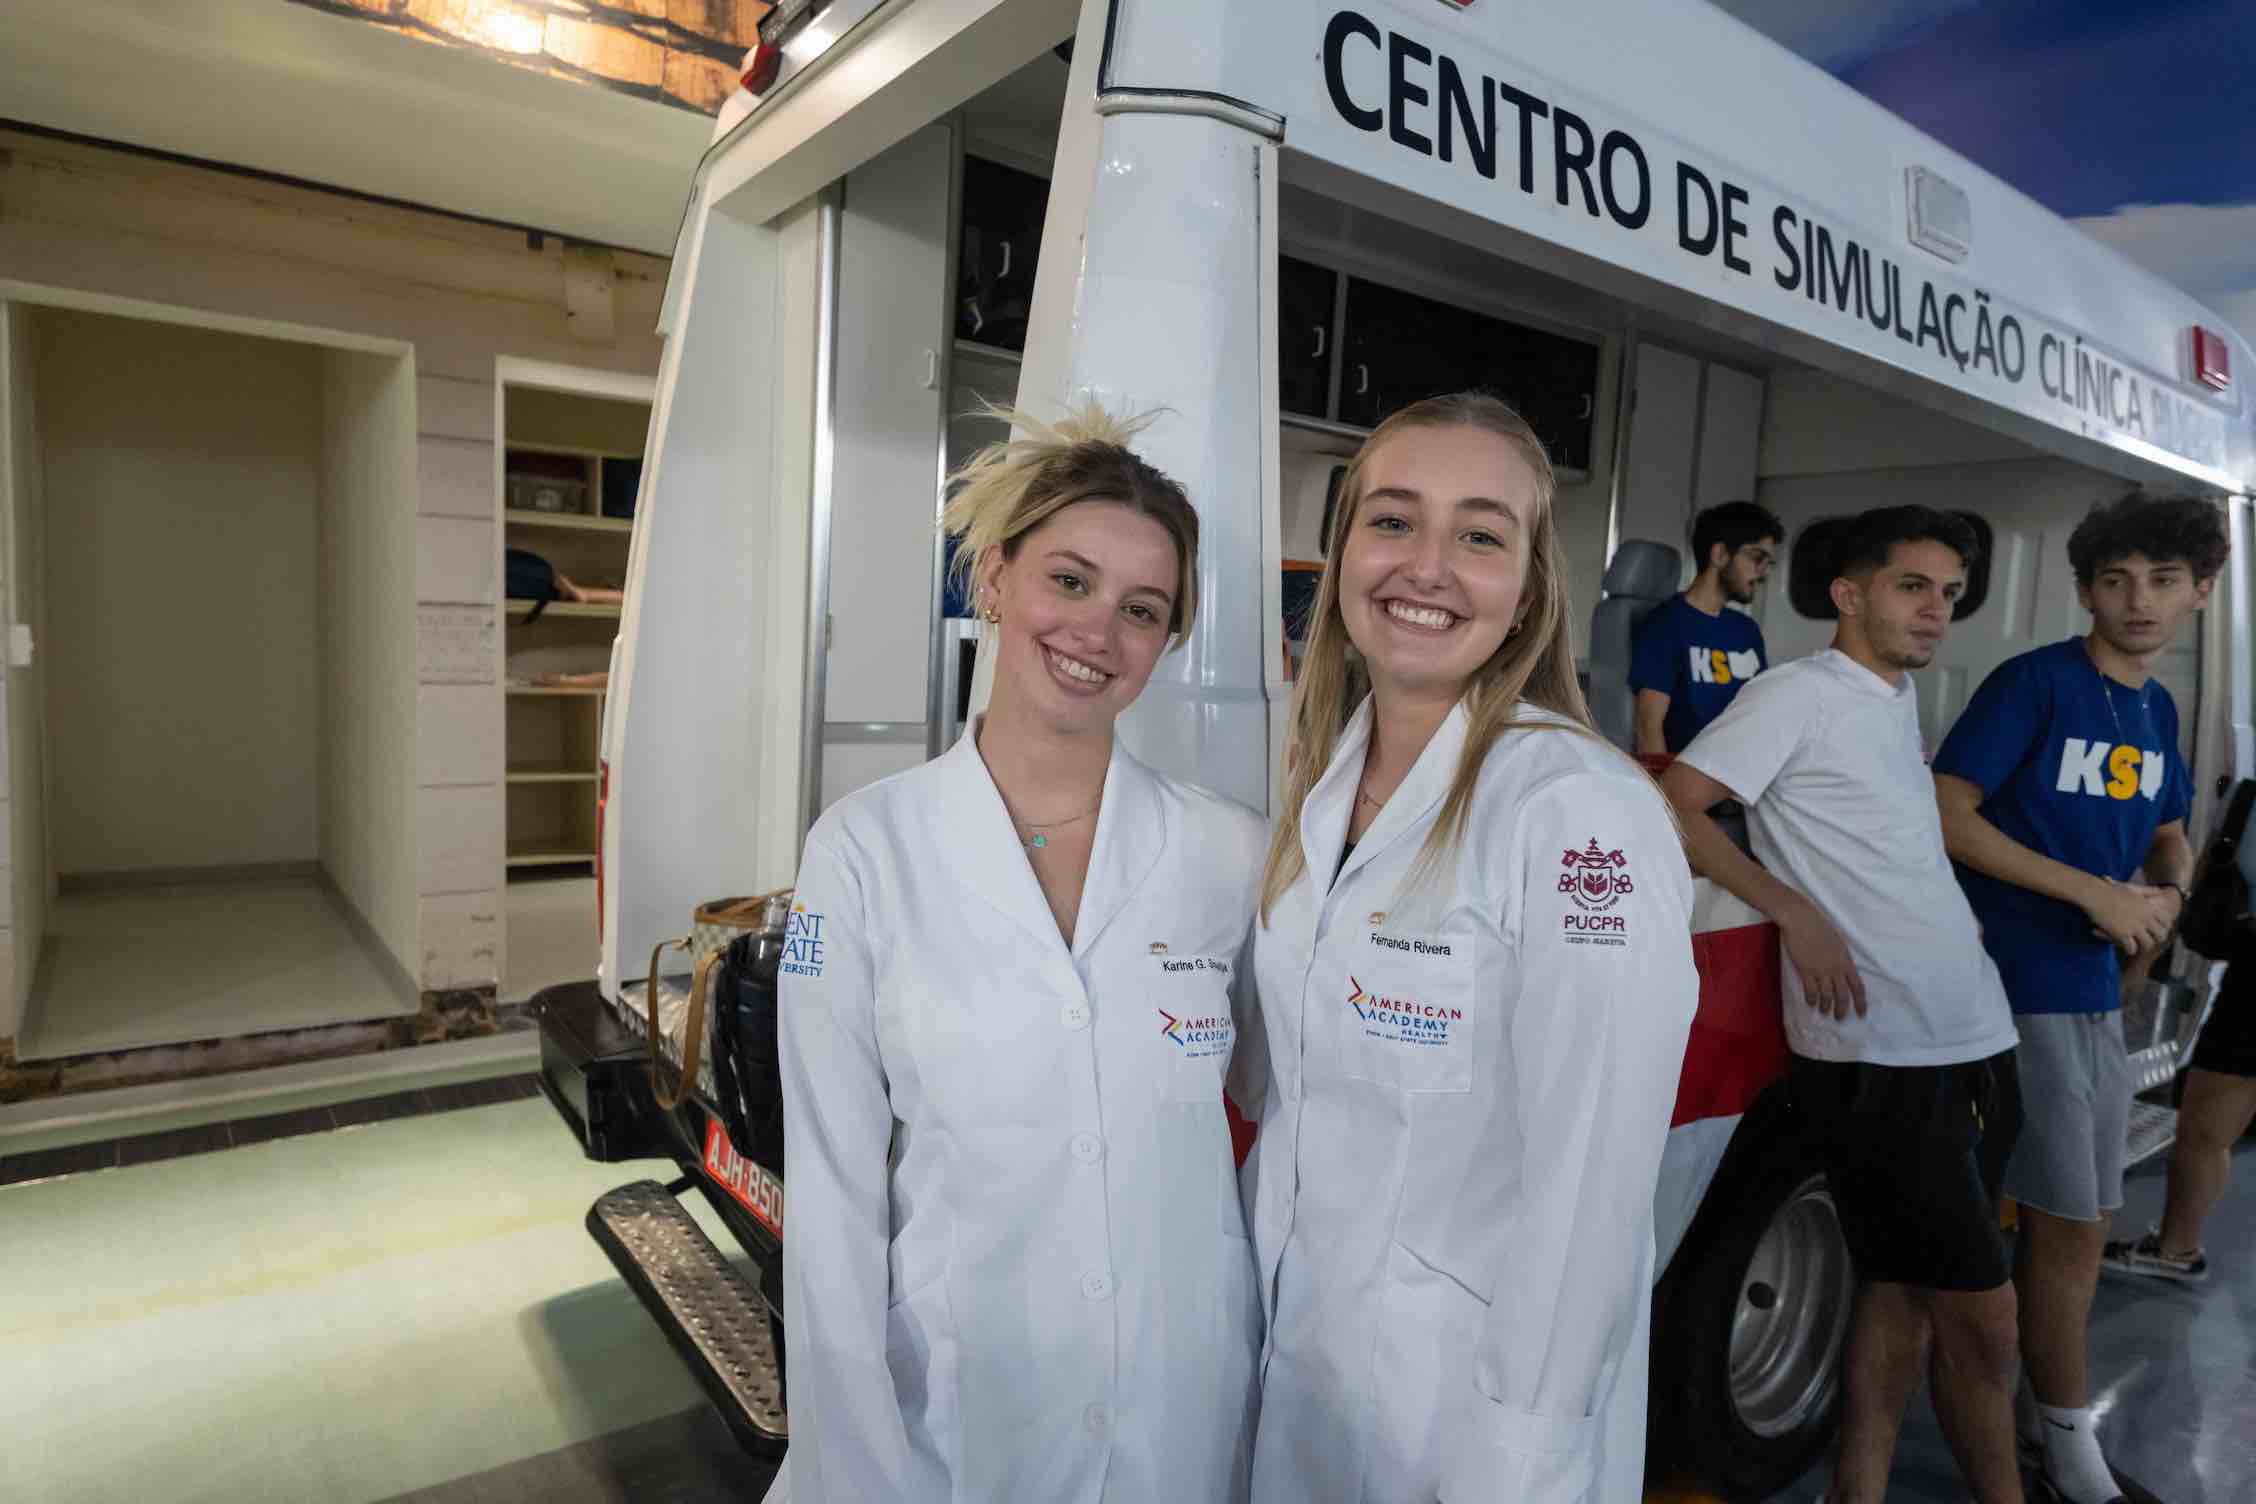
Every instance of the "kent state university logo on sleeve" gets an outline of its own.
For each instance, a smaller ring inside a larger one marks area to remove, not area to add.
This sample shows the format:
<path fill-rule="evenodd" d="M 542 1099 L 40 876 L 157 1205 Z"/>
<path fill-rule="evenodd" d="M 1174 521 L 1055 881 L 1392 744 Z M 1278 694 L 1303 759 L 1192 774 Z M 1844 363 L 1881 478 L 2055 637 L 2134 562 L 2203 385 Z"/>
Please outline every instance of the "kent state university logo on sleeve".
<path fill-rule="evenodd" d="M 1628 916 L 1611 911 L 1636 890 L 1625 855 L 1620 849 L 1604 850 L 1593 837 L 1582 850 L 1565 849 L 1556 891 L 1570 899 L 1573 906 L 1562 912 L 1562 930 L 1568 943 L 1619 946 L 1626 943 Z"/>
<path fill-rule="evenodd" d="M 2164 751 L 2067 736 L 2064 740 L 2056 783 L 2056 792 L 2125 801 L 2139 793 L 2151 802 L 2160 798 L 2168 767 Z"/>
<path fill-rule="evenodd" d="M 1350 973 L 1348 1003 L 1362 1024 L 1365 1037 L 1399 1044 L 1429 1047 L 1448 1045 L 1457 1026 L 1466 1020 L 1461 1007 L 1434 1005 L 1403 997 L 1390 997 L 1370 992 Z"/>
<path fill-rule="evenodd" d="M 826 941 L 823 914 L 808 911 L 803 904 L 794 904 L 787 920 L 784 948 L 779 967 L 780 973 L 819 979 L 823 971 Z"/>
<path fill-rule="evenodd" d="M 1754 678 L 1761 670 L 1761 657 L 1755 650 L 1729 651 L 1694 646 L 1688 649 L 1692 683 L 1725 685 Z"/>

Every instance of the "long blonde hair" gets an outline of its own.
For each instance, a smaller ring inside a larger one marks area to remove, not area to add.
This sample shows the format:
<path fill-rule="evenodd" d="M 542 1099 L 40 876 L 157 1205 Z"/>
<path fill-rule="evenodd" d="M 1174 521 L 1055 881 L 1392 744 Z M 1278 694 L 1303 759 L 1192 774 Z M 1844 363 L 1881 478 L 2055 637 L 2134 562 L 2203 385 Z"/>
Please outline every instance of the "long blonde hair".
<path fill-rule="evenodd" d="M 1087 500 L 1114 502 L 1157 521 L 1175 545 L 1180 571 L 1168 628 L 1177 646 L 1188 635 L 1196 616 L 1199 519 L 1183 487 L 1138 456 L 1127 444 L 1157 417 L 1157 413 L 1118 418 L 1093 399 L 1085 399 L 1054 424 L 1008 409 L 987 405 L 983 415 L 1011 424 L 1015 436 L 985 447 L 948 479 L 953 494 L 943 511 L 942 528 L 960 541 L 953 565 L 961 581 L 976 595 L 987 560 L 1013 556 L 1021 539 L 1070 505 Z"/>
<path fill-rule="evenodd" d="M 1478 778 L 1489 751 L 1503 734 L 1514 729 L 1558 729 L 1599 738 L 1580 687 L 1573 658 L 1564 561 L 1553 516 L 1556 475 L 1540 438 L 1515 410 L 1493 395 L 1465 392 L 1421 400 L 1389 416 L 1364 440 L 1342 479 L 1307 646 L 1290 705 L 1284 795 L 1263 874 L 1261 913 L 1265 924 L 1274 903 L 1306 869 L 1300 821 L 1307 798 L 1330 765 L 1339 736 L 1370 684 L 1350 641 L 1339 598 L 1341 559 L 1362 498 L 1365 468 L 1379 447 L 1408 430 L 1466 425 L 1496 435 L 1513 445 L 1534 476 L 1536 499 L 1528 535 L 1520 623 L 1464 686 L 1461 702 L 1471 721 L 1463 752 L 1440 813 L 1406 886 L 1416 888 L 1461 842 Z M 1522 700 L 1562 717 L 1566 723 L 1515 720 Z"/>

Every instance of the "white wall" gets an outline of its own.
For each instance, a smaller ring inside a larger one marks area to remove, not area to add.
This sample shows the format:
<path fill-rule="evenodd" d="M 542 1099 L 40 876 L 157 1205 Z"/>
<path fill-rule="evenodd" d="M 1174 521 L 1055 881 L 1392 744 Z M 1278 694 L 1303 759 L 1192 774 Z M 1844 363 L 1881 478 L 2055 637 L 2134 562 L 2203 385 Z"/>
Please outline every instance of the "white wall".
<path fill-rule="evenodd" d="M 320 545 L 320 675 L 323 687 L 319 732 L 321 859 L 332 880 L 403 967 L 412 973 L 417 957 L 416 829 L 414 820 L 416 727 L 415 517 L 398 500 L 413 483 L 414 383 L 407 358 L 332 350 L 321 352 Z"/>
<path fill-rule="evenodd" d="M 34 320 L 46 502 L 54 865 L 62 875 L 312 861 L 318 853 L 315 523 L 319 444 L 318 356 L 297 344 L 73 312 L 43 311 Z"/>
<path fill-rule="evenodd" d="M 44 737 L 45 705 L 43 551 L 44 518 L 30 311 L 14 304 L 0 304 L 0 411 L 6 422 L 0 430 L 0 523 L 8 542 L 0 572 L 8 606 L 0 618 L 31 627 L 37 651 L 29 666 L 8 668 L 0 704 L 7 706 L 5 800 L 6 850 L 10 880 L 0 890 L 8 893 L 13 909 L 0 917 L 0 1043 L 16 1037 L 45 933 L 51 878 L 47 860 Z"/>

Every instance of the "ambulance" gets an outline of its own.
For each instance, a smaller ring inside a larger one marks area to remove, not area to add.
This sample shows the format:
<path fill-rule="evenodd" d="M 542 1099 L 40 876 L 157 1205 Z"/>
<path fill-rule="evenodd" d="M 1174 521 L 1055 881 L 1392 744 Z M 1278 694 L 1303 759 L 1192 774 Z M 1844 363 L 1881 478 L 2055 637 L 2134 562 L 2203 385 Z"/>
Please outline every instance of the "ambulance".
<path fill-rule="evenodd" d="M 661 320 L 665 345 L 607 717 L 600 977 L 541 1000 L 548 1093 L 595 1158 L 675 1157 L 680 1178 L 621 1187 L 588 1220 L 742 1439 L 772 1449 L 789 1433 L 778 1365 L 783 1166 L 740 1051 L 758 1013 L 716 1004 L 697 1077 L 670 1109 L 651 1090 L 682 1070 L 681 979 L 646 980 L 647 958 L 704 900 L 788 886 L 808 824 L 841 795 L 942 752 L 984 693 L 975 630 L 948 587 L 936 517 L 948 469 L 999 432 L 981 400 L 1049 413 L 1080 391 L 1161 416 L 1140 444 L 1202 511 L 1201 622 L 1121 724 L 1140 758 L 1263 810 L 1272 810 L 1296 648 L 1342 466 L 1374 423 L 1425 394 L 1481 386 L 1514 402 L 1551 446 L 1582 664 L 1604 729 L 1628 743 L 1627 624 L 1691 578 L 1685 534 L 1697 508 L 1748 497 L 1786 520 L 1784 562 L 1755 608 L 1775 662 L 1830 639 L 1828 541 L 1848 515 L 1911 500 L 1966 514 L 1987 545 L 1943 653 L 1918 679 L 1920 727 L 1931 749 L 1991 667 L 2083 628 L 2063 543 L 2088 504 L 2136 486 L 2203 495 L 2229 513 L 2234 558 L 2207 611 L 2157 669 L 2181 708 L 2200 836 L 2229 780 L 2256 772 L 2250 613 L 2255 353 L 2214 314 L 1818 70 L 1700 0 L 1229 0 L 786 0 L 771 12 L 686 203 Z M 1811 1466 L 1834 1428 L 1853 1278 L 1829 1195 L 1783 1097 L 1778 938 L 1758 914 L 1703 881 L 1695 921 L 1702 988 L 1660 1191 L 1650 1476 L 1760 1498 Z M 2166 1086 L 2187 1052 L 2212 980 L 2208 964 L 2178 956 L 2126 1015 L 2142 1087 Z M 692 1186 L 751 1260 L 747 1275 L 681 1207 Z M 2168 1108 L 2141 1104 L 2134 1153 L 2168 1141 Z"/>

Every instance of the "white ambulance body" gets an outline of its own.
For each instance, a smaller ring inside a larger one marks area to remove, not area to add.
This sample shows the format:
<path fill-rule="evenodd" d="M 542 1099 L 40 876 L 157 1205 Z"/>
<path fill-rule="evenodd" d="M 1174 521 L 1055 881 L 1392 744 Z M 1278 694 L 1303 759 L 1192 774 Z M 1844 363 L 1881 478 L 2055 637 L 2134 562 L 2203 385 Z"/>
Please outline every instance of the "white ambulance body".
<path fill-rule="evenodd" d="M 833 0 L 784 6 L 712 148 L 683 220 L 664 316 L 666 341 L 606 733 L 602 988 L 626 1013 L 639 1010 L 639 967 L 703 899 L 787 885 L 818 810 L 853 788 L 939 753 L 976 700 L 969 622 L 943 613 L 939 481 L 993 424 L 964 416 L 980 398 L 1053 412 L 1071 393 L 1167 411 L 1142 448 L 1202 509 L 1201 623 L 1122 725 L 1146 760 L 1269 809 L 1289 689 L 1288 597 L 1318 562 L 1329 485 L 1370 424 L 1404 399 L 1485 385 L 1518 402 L 1553 444 L 1581 653 L 1609 563 L 1627 541 L 1679 550 L 1678 580 L 1612 585 L 1663 594 L 1690 576 L 1685 533 L 1697 508 L 1746 497 L 1788 523 L 1786 562 L 1757 608 L 1775 662 L 1821 646 L 1823 577 L 1802 564 L 1830 520 L 1873 505 L 1915 500 L 1972 514 L 1993 545 L 1975 595 L 1936 667 L 1919 677 L 1921 725 L 1932 747 L 1984 674 L 2005 657 L 2081 629 L 2063 544 L 2089 502 L 2140 485 L 2214 496 L 2230 513 L 2235 558 L 2200 626 L 2163 663 L 2199 786 L 2197 832 L 2225 779 L 2252 774 L 2249 489 L 2256 354 L 2203 307 L 1725 14 L 1692 0 Z M 1660 1205 L 1663 1452 L 1713 1487 L 1773 1488 L 1806 1465 L 1830 1426 L 1849 1272 L 1822 1182 L 1781 1121 L 1774 934 L 1734 899 L 1702 883 L 1699 954 L 1704 972 Z M 2149 1085 L 2175 1071 L 2209 968 L 2188 963 L 2128 1020 Z M 1594 682 L 1619 683 L 1620 662 L 1589 661 Z M 2168 1132 L 2159 1109 L 2142 1116 L 2150 1147 Z"/>

